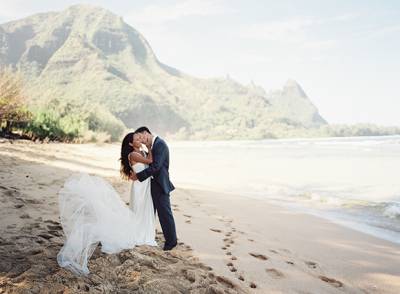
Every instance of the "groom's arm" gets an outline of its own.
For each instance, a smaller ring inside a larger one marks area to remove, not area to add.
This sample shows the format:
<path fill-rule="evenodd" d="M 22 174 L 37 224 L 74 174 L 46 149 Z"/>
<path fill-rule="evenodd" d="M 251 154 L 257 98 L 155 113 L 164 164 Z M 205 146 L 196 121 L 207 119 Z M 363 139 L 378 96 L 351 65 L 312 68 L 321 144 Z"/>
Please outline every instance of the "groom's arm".
<path fill-rule="evenodd" d="M 140 172 L 136 174 L 137 179 L 141 182 L 145 180 L 149 177 L 154 175 L 158 173 L 162 167 L 167 157 L 168 153 L 168 148 L 165 143 L 161 142 L 156 145 L 152 150 L 153 154 L 153 163 L 147 168 Z"/>

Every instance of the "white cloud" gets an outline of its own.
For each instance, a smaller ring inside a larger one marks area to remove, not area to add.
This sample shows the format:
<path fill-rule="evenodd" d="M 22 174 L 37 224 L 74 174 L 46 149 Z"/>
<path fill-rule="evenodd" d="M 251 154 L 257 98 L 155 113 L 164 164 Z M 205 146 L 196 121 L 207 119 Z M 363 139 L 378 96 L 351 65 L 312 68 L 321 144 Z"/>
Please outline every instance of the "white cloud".
<path fill-rule="evenodd" d="M 234 11 L 230 8 L 222 1 L 214 0 L 181 0 L 171 5 L 149 5 L 138 11 L 135 11 L 126 15 L 126 19 L 135 23 L 142 23 L 159 24 L 164 22 L 176 20 L 188 16 L 206 16 L 224 14 Z"/>

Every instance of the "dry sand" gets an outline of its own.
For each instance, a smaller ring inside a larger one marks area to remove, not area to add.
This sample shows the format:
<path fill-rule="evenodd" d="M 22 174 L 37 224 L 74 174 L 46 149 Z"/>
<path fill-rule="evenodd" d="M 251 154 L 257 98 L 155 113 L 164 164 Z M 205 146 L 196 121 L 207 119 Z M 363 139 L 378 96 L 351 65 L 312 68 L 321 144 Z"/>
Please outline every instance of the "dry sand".
<path fill-rule="evenodd" d="M 0 293 L 181 293 L 248 293 L 235 282 L 215 273 L 210 267 L 202 263 L 193 254 L 190 246 L 181 241 L 175 250 L 166 253 L 162 249 L 163 238 L 160 229 L 157 234 L 157 241 L 161 247 L 141 246 L 117 254 L 105 255 L 97 248 L 89 264 L 90 275 L 86 277 L 76 277 L 70 272 L 59 267 L 56 261 L 56 256 L 63 243 L 63 233 L 59 222 L 57 193 L 68 176 L 75 171 L 82 170 L 105 176 L 111 173 L 115 176 L 107 178 L 126 199 L 129 184 L 120 180 L 117 171 L 108 167 L 104 152 L 97 153 L 100 159 L 93 153 L 103 149 L 96 146 L 51 144 L 41 145 L 19 141 L 12 144 L 3 141 L 0 145 L 0 231 Z"/>
<path fill-rule="evenodd" d="M 63 241 L 63 234 L 58 221 L 57 193 L 68 176 L 75 172 L 82 171 L 106 177 L 120 193 L 124 200 L 128 199 L 129 184 L 120 180 L 118 174 L 117 147 L 111 146 L 52 144 L 41 144 L 1 141 L 0 146 L 0 229 L 0 293 L 77 293 L 81 292 L 148 293 L 393 293 L 400 293 L 400 246 L 334 224 L 316 217 L 294 212 L 259 200 L 253 200 L 238 196 L 204 191 L 177 189 L 171 196 L 180 246 L 170 252 L 164 252 L 159 248 L 141 246 L 112 255 L 106 255 L 97 250 L 89 263 L 91 274 L 87 277 L 77 277 L 56 265 L 56 255 Z M 163 241 L 159 225 L 157 239 L 161 247 Z"/>

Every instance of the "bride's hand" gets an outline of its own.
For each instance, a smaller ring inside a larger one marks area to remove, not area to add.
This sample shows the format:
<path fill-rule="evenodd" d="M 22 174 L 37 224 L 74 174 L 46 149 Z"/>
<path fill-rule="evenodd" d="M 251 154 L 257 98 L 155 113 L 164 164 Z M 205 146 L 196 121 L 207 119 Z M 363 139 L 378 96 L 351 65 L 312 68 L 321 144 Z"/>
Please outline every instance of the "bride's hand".
<path fill-rule="evenodd" d="M 133 170 L 132 172 L 131 170 L 129 179 L 133 181 L 139 180 L 138 179 L 136 174 Z"/>

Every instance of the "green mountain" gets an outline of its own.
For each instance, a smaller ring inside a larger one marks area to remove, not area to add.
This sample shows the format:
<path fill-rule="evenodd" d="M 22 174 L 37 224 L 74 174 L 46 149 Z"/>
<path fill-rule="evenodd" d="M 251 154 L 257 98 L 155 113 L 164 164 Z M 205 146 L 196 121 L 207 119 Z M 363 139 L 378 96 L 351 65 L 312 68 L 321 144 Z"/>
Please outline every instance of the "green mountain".
<path fill-rule="evenodd" d="M 199 139 L 260 138 L 294 136 L 309 130 L 319 129 L 327 124 L 298 83 L 292 80 L 288 81 L 281 90 L 267 92 L 262 88 L 253 84 L 243 85 L 229 78 L 200 79 L 186 74 L 159 61 L 143 36 L 120 17 L 102 8 L 85 5 L 74 5 L 63 11 L 38 14 L 22 19 L 0 25 L 0 65 L 10 66 L 21 71 L 26 78 L 28 95 L 32 97 L 31 105 L 45 105 L 49 103 L 78 105 L 93 109 L 97 109 L 106 116 L 122 122 L 128 128 L 146 125 L 160 134 L 180 138 Z"/>

